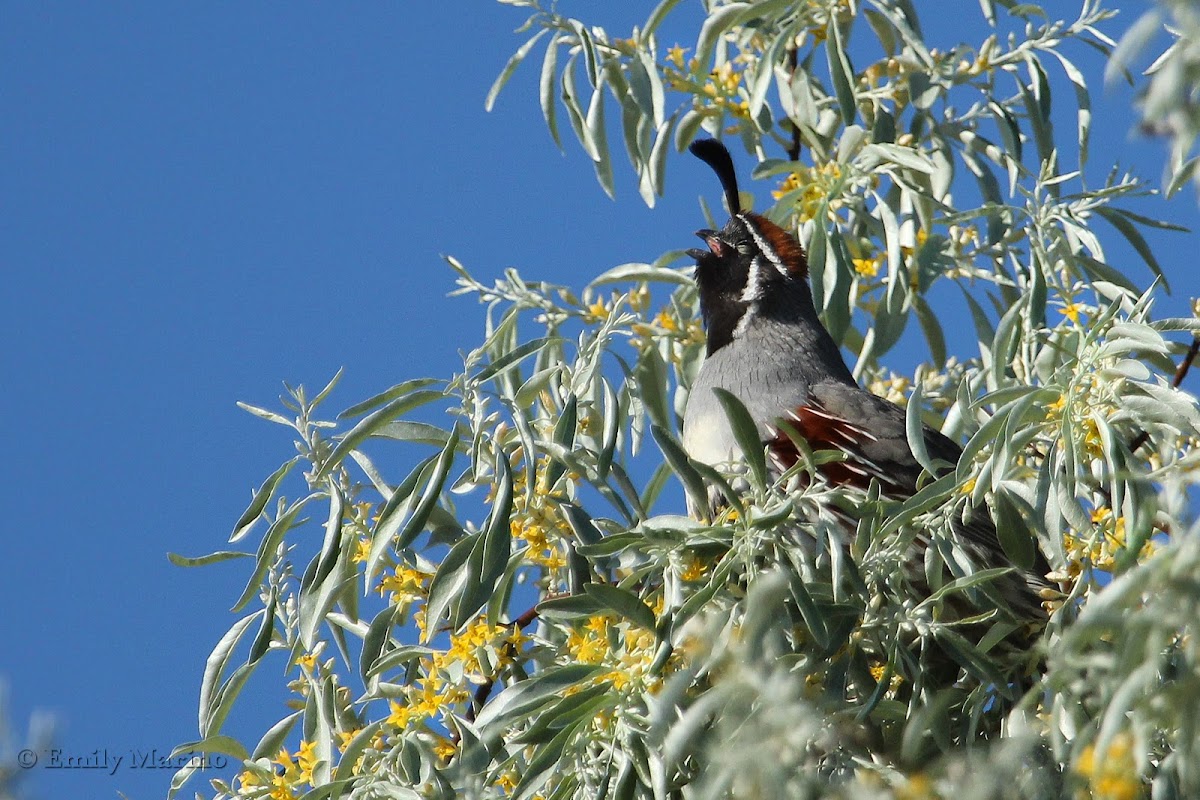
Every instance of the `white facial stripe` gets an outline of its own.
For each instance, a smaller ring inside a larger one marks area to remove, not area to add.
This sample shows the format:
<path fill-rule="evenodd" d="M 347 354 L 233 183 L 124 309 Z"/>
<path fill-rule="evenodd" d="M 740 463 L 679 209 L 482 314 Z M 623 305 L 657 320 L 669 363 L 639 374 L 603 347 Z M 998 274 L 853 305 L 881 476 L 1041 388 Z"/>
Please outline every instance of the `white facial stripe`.
<path fill-rule="evenodd" d="M 762 287 L 762 276 L 761 272 L 762 268 L 760 264 L 761 256 L 756 256 L 751 259 L 747 274 L 746 284 L 740 297 L 741 301 L 751 305 L 761 299 Z"/>
<path fill-rule="evenodd" d="M 772 246 L 762 237 L 753 221 L 742 214 L 741 218 L 747 229 L 750 233 L 761 253 L 763 253 L 770 262 L 782 276 L 787 277 L 789 273 L 787 268 L 782 262 Z"/>

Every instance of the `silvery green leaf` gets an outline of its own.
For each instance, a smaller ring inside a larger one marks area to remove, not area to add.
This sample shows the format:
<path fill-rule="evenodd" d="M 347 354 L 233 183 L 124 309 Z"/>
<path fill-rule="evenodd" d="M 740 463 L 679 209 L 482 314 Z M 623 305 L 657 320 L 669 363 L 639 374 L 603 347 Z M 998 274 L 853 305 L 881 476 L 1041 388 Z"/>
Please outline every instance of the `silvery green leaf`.
<path fill-rule="evenodd" d="M 222 637 L 208 656 L 201 683 L 199 699 L 199 726 L 201 737 L 209 734 L 208 720 L 213 713 L 219 697 L 221 679 L 232 658 L 232 653 L 242 637 L 265 611 L 259 610 L 237 621 Z"/>
<path fill-rule="evenodd" d="M 284 463 L 269 476 L 254 494 L 250 504 L 236 522 L 232 533 L 229 539 L 230 543 L 238 541 L 248 533 L 265 509 L 267 505 L 274 496 L 277 489 L 282 480 L 301 458 L 297 456 Z"/>
<path fill-rule="evenodd" d="M 655 6 L 642 28 L 642 35 L 644 41 L 649 39 L 656 31 L 666 17 L 674 7 L 678 4 L 680 0 L 660 0 L 660 2 Z"/>
<path fill-rule="evenodd" d="M 1078 112 L 1077 123 L 1077 143 L 1079 147 L 1079 160 L 1081 170 L 1087 162 L 1091 123 L 1091 110 L 1090 97 L 1086 84 L 1085 78 L 1078 68 L 1059 51 L 1051 49 L 1050 51 L 1060 62 L 1075 91 Z"/>
<path fill-rule="evenodd" d="M 247 412 L 264 420 L 289 427 L 295 428 L 295 423 L 287 418 L 281 415 L 263 408 L 239 401 L 235 404 Z"/>
<path fill-rule="evenodd" d="M 914 293 L 911 298 L 916 315 L 929 347 L 930 355 L 934 364 L 946 363 L 947 358 L 946 345 L 941 325 L 935 312 L 922 295 Z"/>
<path fill-rule="evenodd" d="M 594 88 L 599 88 L 600 77 L 599 60 L 593 38 L 585 26 L 576 20 L 572 19 L 567 22 L 574 32 L 584 57 L 586 72 L 590 85 Z"/>
<path fill-rule="evenodd" d="M 654 204 L 654 195 L 663 195 L 665 191 L 665 178 L 666 158 L 668 151 L 668 143 L 671 138 L 671 125 L 675 122 L 674 117 L 661 123 L 656 133 L 647 168 L 653 193 L 649 199 L 643 198 L 651 208 Z"/>
<path fill-rule="evenodd" d="M 1161 18 L 1157 12 L 1152 11 L 1142 15 L 1125 34 L 1111 54 L 1105 67 L 1104 77 L 1105 83 L 1112 83 L 1124 72 L 1130 69 L 1133 57 L 1144 49 L 1152 37 L 1160 32 Z"/>
<path fill-rule="evenodd" d="M 906 437 L 910 448 L 918 463 L 931 475 L 936 475 L 937 471 L 929 454 L 925 441 L 925 428 L 922 418 L 923 402 L 921 381 L 914 381 L 912 394 L 906 407 Z"/>
<path fill-rule="evenodd" d="M 559 34 L 554 34 L 549 43 L 543 61 L 539 82 L 539 101 L 547 127 L 556 146 L 562 151 L 561 139 L 558 132 L 555 94 L 554 88 L 557 77 L 557 59 L 560 40 Z"/>
<path fill-rule="evenodd" d="M 217 735 L 222 728 L 236 700 L 248 679 L 261 661 L 241 665 L 231 673 L 230 677 L 218 688 L 214 706 L 203 722 L 201 728 L 205 733 L 206 739 Z"/>
<path fill-rule="evenodd" d="M 1105 206 L 1098 206 L 1096 211 L 1120 232 L 1150 268 L 1166 290 L 1170 292 L 1170 285 L 1163 273 L 1162 269 L 1152 251 L 1142 235 L 1133 224 L 1133 221 L 1144 222 L 1144 218 L 1136 218 L 1128 212 Z"/>
<path fill-rule="evenodd" d="M 690 500 L 696 508 L 707 508 L 709 500 L 704 482 L 695 466 L 682 448 L 667 431 L 654 423 L 651 427 L 652 435 L 675 473 L 680 479 Z"/>
<path fill-rule="evenodd" d="M 462 593 L 469 581 L 468 558 L 482 537 L 482 533 L 475 533 L 465 537 L 452 547 L 439 566 L 430 584 L 426 608 L 426 630 L 423 642 L 428 643 L 437 630 L 454 600 Z"/>
<path fill-rule="evenodd" d="M 1048 80 L 1043 69 L 1035 57 L 1027 55 L 1026 62 L 1030 77 L 1030 84 L 1019 83 L 1018 86 L 1032 130 L 1040 162 L 1044 164 L 1052 161 L 1056 153 L 1050 111 L 1050 89 Z"/>
<path fill-rule="evenodd" d="M 343 436 L 315 473 L 314 480 L 322 480 L 355 449 L 370 437 L 377 435 L 379 431 L 396 418 L 419 406 L 438 400 L 445 399 L 445 392 L 429 390 L 419 390 L 396 398 L 362 419 L 349 431 Z"/>
<path fill-rule="evenodd" d="M 828 66 L 844 125 L 851 125 L 856 120 L 857 108 L 854 90 L 855 73 L 850 64 L 843 39 L 841 27 L 837 22 L 836 15 L 831 14 L 825 44 Z"/>
<path fill-rule="evenodd" d="M 1180 188 L 1197 175 L 1197 165 L 1200 164 L 1200 156 L 1196 156 L 1183 163 L 1172 171 L 1169 183 L 1165 191 L 1166 198 L 1170 198 L 1176 194 Z"/>
<path fill-rule="evenodd" d="M 735 438 L 750 469 L 756 487 L 761 490 L 768 485 L 768 477 L 765 451 L 762 436 L 746 408 L 736 396 L 722 388 L 714 388 L 714 392 L 728 420 Z"/>
<path fill-rule="evenodd" d="M 579 53 L 575 53 L 569 58 L 561 76 L 561 98 L 576 136 L 584 150 L 594 161 L 600 161 L 600 155 L 585 119 L 585 114 L 576 91 L 574 81 L 574 67 Z"/>
<path fill-rule="evenodd" d="M 485 382 L 503 374 L 531 355 L 538 353 L 544 347 L 562 342 L 561 337 L 553 336 L 546 336 L 532 340 L 514 348 L 492 361 L 477 373 L 474 377 L 477 382 Z"/>
<path fill-rule="evenodd" d="M 567 666 L 551 667 L 536 676 L 509 686 L 490 700 L 480 712 L 475 721 L 476 728 L 480 731 L 481 739 L 487 740 L 501 732 L 511 721 L 526 715 L 540 706 L 551 702 L 566 690 L 593 676 L 603 668 L 595 665 L 573 664 Z"/>
<path fill-rule="evenodd" d="M 682 152 L 696 137 L 705 118 L 704 114 L 698 110 L 692 109 L 685 112 L 675 129 L 674 140 L 675 147 L 678 152 Z"/>
<path fill-rule="evenodd" d="M 590 282 L 589 287 L 597 287 L 617 283 L 622 283 L 640 281 L 657 282 L 688 286 L 692 284 L 692 279 L 686 274 L 678 270 L 644 263 L 627 263 L 609 269 Z"/>
<path fill-rule="evenodd" d="M 239 611 L 258 595 L 262 580 L 277 556 L 277 552 L 285 534 L 298 524 L 296 518 L 314 494 L 294 503 L 272 523 L 264 535 L 256 553 L 255 569 L 244 590 L 232 610 Z"/>
<path fill-rule="evenodd" d="M 391 545 L 397 550 L 401 550 L 409 546 L 424 529 L 439 498 L 457 451 L 458 435 L 454 432 L 431 467 L 429 478 L 409 516 L 397 533 Z M 382 533 L 386 534 L 391 530 L 391 526 L 383 527 L 382 520 L 375 533 L 376 537 L 382 538 L 380 528 L 384 528 Z M 379 538 L 372 545 L 373 550 Z"/>
<path fill-rule="evenodd" d="M 217 551 L 206 555 L 195 557 L 188 557 L 168 552 L 168 560 L 176 566 L 185 567 L 203 566 L 238 558 L 251 557 L 251 553 L 236 551 Z"/>
<path fill-rule="evenodd" d="M 753 5 L 745 2 L 732 2 L 718 8 L 709 14 L 702 25 L 696 47 L 696 57 L 702 66 L 711 62 L 712 52 L 718 39 L 733 25 L 737 22 L 738 17 Z"/>
<path fill-rule="evenodd" d="M 658 67 L 654 62 L 649 51 L 638 48 L 637 53 L 637 58 L 644 68 L 648 79 L 650 92 L 650 100 L 649 115 L 655 128 L 661 129 L 665 121 L 665 94 L 661 76 Z"/>
<path fill-rule="evenodd" d="M 1036 545 L 1034 535 L 1027 525 L 1025 513 L 1031 514 L 1032 510 L 1027 508 L 1024 514 L 1019 506 L 1025 505 L 1024 501 L 1009 495 L 1006 491 L 1001 490 L 994 492 L 992 508 L 998 538 L 1004 553 L 1013 564 L 1022 569 L 1030 569 L 1034 562 Z"/>
<path fill-rule="evenodd" d="M 868 143 L 862 150 L 862 157 L 873 156 L 880 163 L 891 163 L 926 174 L 931 174 L 935 167 L 928 157 L 909 147 L 904 147 L 889 143 Z"/>
<path fill-rule="evenodd" d="M 523 44 L 510 58 L 489 90 L 485 100 L 485 110 L 491 112 L 498 95 L 520 64 L 540 39 L 547 33 L 549 29 L 542 29 Z"/>
<path fill-rule="evenodd" d="M 672 427 L 670 411 L 667 405 L 667 376 L 665 363 L 656 348 L 647 348 L 642 354 L 635 369 L 635 375 L 639 395 L 652 422 L 665 429 Z"/>
<path fill-rule="evenodd" d="M 639 598 L 634 594 L 616 586 L 594 583 L 585 586 L 585 591 L 588 596 L 598 601 L 602 606 L 615 612 L 622 618 L 631 622 L 648 631 L 655 631 L 655 621 L 654 612 Z"/>
<path fill-rule="evenodd" d="M 611 159 L 607 143 L 606 125 L 604 111 L 604 87 L 600 86 L 594 90 L 587 114 L 586 121 L 594 147 L 593 164 L 599 183 L 609 197 L 615 199 Z"/>

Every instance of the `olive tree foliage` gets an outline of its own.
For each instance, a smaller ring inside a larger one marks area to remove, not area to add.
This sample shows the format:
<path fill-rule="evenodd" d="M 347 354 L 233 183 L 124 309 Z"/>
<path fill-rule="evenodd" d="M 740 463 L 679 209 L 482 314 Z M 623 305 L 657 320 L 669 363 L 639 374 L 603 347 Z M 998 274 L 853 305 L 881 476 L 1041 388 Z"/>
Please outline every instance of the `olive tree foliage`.
<path fill-rule="evenodd" d="M 514 268 L 488 283 L 451 258 L 460 293 L 485 305 L 483 341 L 448 380 L 412 379 L 330 415 L 328 393 L 291 389 L 282 410 L 246 409 L 295 432 L 298 453 L 264 481 L 233 529 L 234 549 L 179 563 L 245 558 L 252 564 L 235 623 L 210 656 L 200 692 L 200 740 L 180 747 L 244 759 L 239 775 L 212 783 L 220 797 L 556 798 L 919 797 L 1190 797 L 1200 786 L 1199 546 L 1187 495 L 1196 482 L 1200 410 L 1181 384 L 1198 320 L 1155 318 L 1154 301 L 1167 282 L 1140 231 L 1157 224 L 1122 205 L 1149 190 L 1135 177 L 1089 167 L 1089 75 L 1103 75 L 1113 14 L 1090 0 L 1064 21 L 1033 5 L 983 1 L 978 5 L 992 33 L 980 42 L 927 41 L 911 0 L 706 2 L 695 42 L 659 38 L 678 2 L 663 0 L 640 26 L 619 36 L 530 0 L 509 0 L 529 14 L 522 43 L 488 97 L 489 105 L 521 62 L 540 62 L 540 101 L 552 139 L 583 148 L 610 194 L 624 149 L 644 201 L 653 203 L 689 141 L 702 134 L 722 137 L 771 197 L 763 212 L 797 235 L 807 251 L 817 308 L 865 386 L 906 406 L 918 456 L 922 421 L 965 443 L 962 461 L 904 502 L 825 483 L 814 470 L 836 454 L 805 449 L 796 468 L 775 477 L 740 403 L 727 397 L 727 414 L 748 455 L 737 477 L 689 460 L 677 440 L 681 408 L 704 354 L 695 290 L 681 252 L 610 268 L 580 290 L 524 279 Z M 1012 563 L 1030 565 L 1039 546 L 1053 567 L 1043 626 L 1016 618 L 996 587 L 1009 568 L 975 563 L 950 534 L 950 519 L 962 513 L 991 513 Z M 224 726 L 249 675 L 266 662 L 288 671 L 292 708 L 254 744 L 230 739 Z M 911 375 L 889 371 L 886 359 L 907 329 L 919 330 L 924 361 Z M 729 504 L 714 520 L 683 517 L 683 493 L 702 499 L 715 484 Z"/>
<path fill-rule="evenodd" d="M 1139 107 L 1143 132 L 1165 136 L 1169 147 L 1164 179 L 1167 196 L 1171 195 L 1189 181 L 1200 180 L 1197 166 L 1200 162 L 1200 155 L 1196 155 L 1196 140 L 1200 132 L 1200 98 L 1196 88 L 1200 83 L 1200 4 L 1192 0 L 1160 0 L 1154 9 L 1141 16 L 1120 41 L 1112 56 L 1105 76 L 1111 83 L 1130 70 L 1135 58 L 1146 50 L 1150 43 L 1165 30 L 1169 43 L 1144 72 L 1146 79 L 1140 90 Z"/>

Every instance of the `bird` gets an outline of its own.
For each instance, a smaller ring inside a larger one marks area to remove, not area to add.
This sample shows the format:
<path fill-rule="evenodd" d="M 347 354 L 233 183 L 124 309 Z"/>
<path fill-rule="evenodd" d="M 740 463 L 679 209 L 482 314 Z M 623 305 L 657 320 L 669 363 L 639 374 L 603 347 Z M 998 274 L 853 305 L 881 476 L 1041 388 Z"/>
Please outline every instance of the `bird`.
<path fill-rule="evenodd" d="M 689 146 L 690 152 L 711 167 L 719 177 L 731 217 L 721 231 L 703 229 L 696 232 L 708 248 L 687 250 L 696 262 L 694 274 L 706 336 L 706 355 L 690 389 L 683 412 L 682 447 L 693 460 L 712 466 L 739 463 L 745 459 L 728 417 L 714 390 L 723 389 L 739 399 L 755 424 L 777 477 L 801 458 L 793 435 L 803 439 L 812 450 L 839 450 L 845 458 L 822 463 L 816 470 L 827 483 L 867 489 L 876 482 L 882 495 L 902 501 L 916 493 L 923 468 L 909 446 L 905 409 L 860 387 L 831 335 L 819 319 L 807 278 L 808 266 L 803 248 L 795 236 L 762 215 L 742 209 L 733 159 L 724 145 L 716 139 L 698 139 Z M 1033 563 L 996 583 L 1013 613 L 1023 620 L 1046 617 L 1042 602 L 1050 567 L 1036 547 Z M 979 568 L 1014 566 L 1001 547 L 994 522 L 985 509 L 973 509 L 966 520 L 960 514 L 951 530 Z M 931 458 L 957 466 L 962 448 L 941 432 L 924 425 L 924 446 Z"/>

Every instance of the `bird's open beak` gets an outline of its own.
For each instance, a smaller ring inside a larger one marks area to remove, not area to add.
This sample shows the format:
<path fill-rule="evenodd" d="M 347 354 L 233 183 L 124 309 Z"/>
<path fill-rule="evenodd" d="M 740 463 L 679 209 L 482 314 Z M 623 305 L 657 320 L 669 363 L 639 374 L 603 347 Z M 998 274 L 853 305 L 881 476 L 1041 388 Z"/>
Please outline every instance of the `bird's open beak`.
<path fill-rule="evenodd" d="M 719 258 L 723 257 L 726 253 L 728 249 L 728 245 L 720 238 L 718 232 L 708 229 L 702 229 L 695 232 L 695 235 L 705 241 L 711 253 Z M 697 251 L 696 252 L 703 254 L 703 251 Z M 689 250 L 689 255 L 693 252 Z"/>

